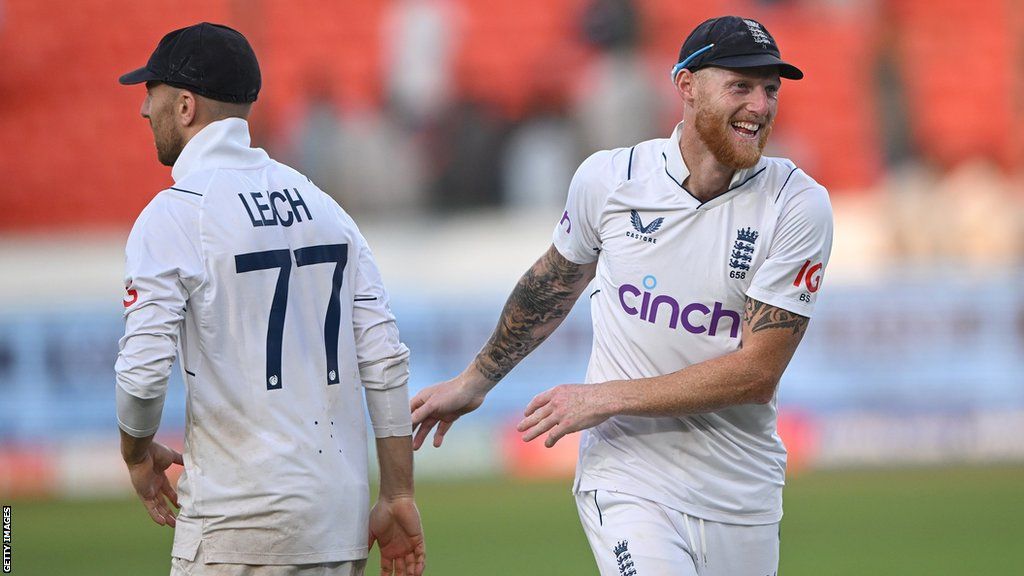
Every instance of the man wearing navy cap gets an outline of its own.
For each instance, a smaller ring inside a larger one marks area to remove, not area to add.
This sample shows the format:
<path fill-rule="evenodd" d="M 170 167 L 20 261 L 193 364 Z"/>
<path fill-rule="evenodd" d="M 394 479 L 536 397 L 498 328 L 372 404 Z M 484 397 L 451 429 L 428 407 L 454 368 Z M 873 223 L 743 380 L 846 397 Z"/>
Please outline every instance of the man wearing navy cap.
<path fill-rule="evenodd" d="M 707 576 L 770 576 L 777 573 L 786 451 L 777 433 L 777 385 L 805 332 L 819 292 L 832 245 L 832 213 L 826 190 L 789 160 L 762 156 L 777 110 L 782 79 L 799 80 L 803 72 L 782 60 L 775 40 L 758 21 L 731 16 L 704 21 L 687 37 L 670 75 L 682 103 L 682 120 L 669 138 L 646 141 L 632 147 L 596 152 L 580 166 L 570 185 L 566 207 L 555 223 L 552 247 L 527 271 L 509 297 L 495 331 L 473 362 L 458 377 L 421 391 L 412 401 L 417 449 L 436 426 L 433 443 L 438 447 L 456 418 L 478 407 L 496 384 L 559 325 L 581 293 L 587 290 L 593 318 L 594 344 L 585 384 L 555 386 L 532 399 L 519 426 L 525 442 L 543 436 L 548 448 L 568 433 L 583 431 L 573 491 L 581 520 L 602 576 L 696 575 Z"/>
<path fill-rule="evenodd" d="M 203 22 L 165 35 L 145 66 L 120 77 L 121 84 L 147 84 L 141 113 L 151 126 L 160 163 L 171 167 L 174 185 L 156 195 L 136 221 L 126 247 L 125 330 L 116 364 L 116 392 L 122 451 L 134 488 L 155 523 L 175 527 L 171 575 L 350 576 L 363 574 L 370 543 L 378 542 L 385 574 L 421 575 L 425 556 L 420 518 L 413 497 L 411 422 L 407 408 L 408 349 L 402 344 L 373 255 L 350 216 L 306 177 L 251 146 L 247 118 L 261 87 L 260 70 L 253 50 L 239 31 Z M 184 455 L 152 441 L 160 423 L 169 372 L 175 356 L 181 364 L 188 397 Z M 363 394 L 375 433 L 381 482 L 379 500 L 370 510 Z M 165 474 L 172 464 L 185 465 L 176 491 Z"/>

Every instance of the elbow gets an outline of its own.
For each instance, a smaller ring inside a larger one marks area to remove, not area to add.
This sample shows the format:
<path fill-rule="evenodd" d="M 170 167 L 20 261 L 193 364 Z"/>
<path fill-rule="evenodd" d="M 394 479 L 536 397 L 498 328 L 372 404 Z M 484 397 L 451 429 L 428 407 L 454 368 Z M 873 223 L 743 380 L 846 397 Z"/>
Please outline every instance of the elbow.
<path fill-rule="evenodd" d="M 780 378 L 777 374 L 765 372 L 767 373 L 760 374 L 752 380 L 752 384 L 750 392 L 751 396 L 751 402 L 762 405 L 771 403 L 775 397 Z"/>

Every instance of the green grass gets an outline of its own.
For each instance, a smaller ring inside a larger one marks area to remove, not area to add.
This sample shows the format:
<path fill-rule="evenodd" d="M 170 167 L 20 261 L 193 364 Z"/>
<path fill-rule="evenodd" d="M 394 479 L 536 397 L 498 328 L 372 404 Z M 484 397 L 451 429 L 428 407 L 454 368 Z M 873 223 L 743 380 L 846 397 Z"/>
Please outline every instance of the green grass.
<path fill-rule="evenodd" d="M 792 477 L 786 491 L 786 514 L 782 528 L 781 576 L 855 575 L 1018 574 L 1024 565 L 1024 522 L 1024 467 L 831 472 L 811 473 Z M 420 484 L 417 492 L 428 540 L 428 575 L 459 576 L 465 574 L 559 576 L 597 573 L 578 522 L 567 481 L 552 483 L 524 483 L 497 479 L 482 481 Z M 139 504 L 131 500 L 14 503 L 13 532 L 14 574 L 46 576 L 135 576 L 168 574 L 171 531 L 152 524 Z M 372 557 L 366 574 L 378 574 L 376 560 Z"/>

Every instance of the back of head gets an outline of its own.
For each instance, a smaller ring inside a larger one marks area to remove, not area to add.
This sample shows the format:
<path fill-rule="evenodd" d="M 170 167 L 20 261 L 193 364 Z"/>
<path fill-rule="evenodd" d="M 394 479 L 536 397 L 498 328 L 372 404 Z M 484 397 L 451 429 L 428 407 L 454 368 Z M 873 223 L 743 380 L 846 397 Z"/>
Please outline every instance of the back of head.
<path fill-rule="evenodd" d="M 222 117 L 241 116 L 257 98 L 261 85 L 261 75 L 256 55 L 246 38 L 239 32 L 226 26 L 204 22 L 172 31 L 163 37 L 145 66 L 121 76 L 119 82 L 126 85 L 155 81 L 177 88 L 189 90 L 209 103 L 209 109 Z"/>

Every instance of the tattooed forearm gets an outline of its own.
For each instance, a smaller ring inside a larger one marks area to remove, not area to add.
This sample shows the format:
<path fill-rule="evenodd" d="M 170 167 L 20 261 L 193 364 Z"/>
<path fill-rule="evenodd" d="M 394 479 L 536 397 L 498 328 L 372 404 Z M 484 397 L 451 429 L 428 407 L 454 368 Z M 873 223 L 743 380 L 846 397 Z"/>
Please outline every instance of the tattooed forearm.
<path fill-rule="evenodd" d="M 783 309 L 769 305 L 747 297 L 745 305 L 744 322 L 751 327 L 751 332 L 757 332 L 763 330 L 776 328 L 781 329 L 791 329 L 794 335 L 804 333 L 808 324 L 809 318 L 795 314 Z"/>
<path fill-rule="evenodd" d="M 487 378 L 493 382 L 499 381 L 521 360 L 547 338 L 566 316 L 590 278 L 586 272 L 593 270 L 592 266 L 580 265 L 568 261 L 552 247 L 520 279 L 507 301 L 495 330 L 487 343 L 475 359 L 476 368 Z"/>

